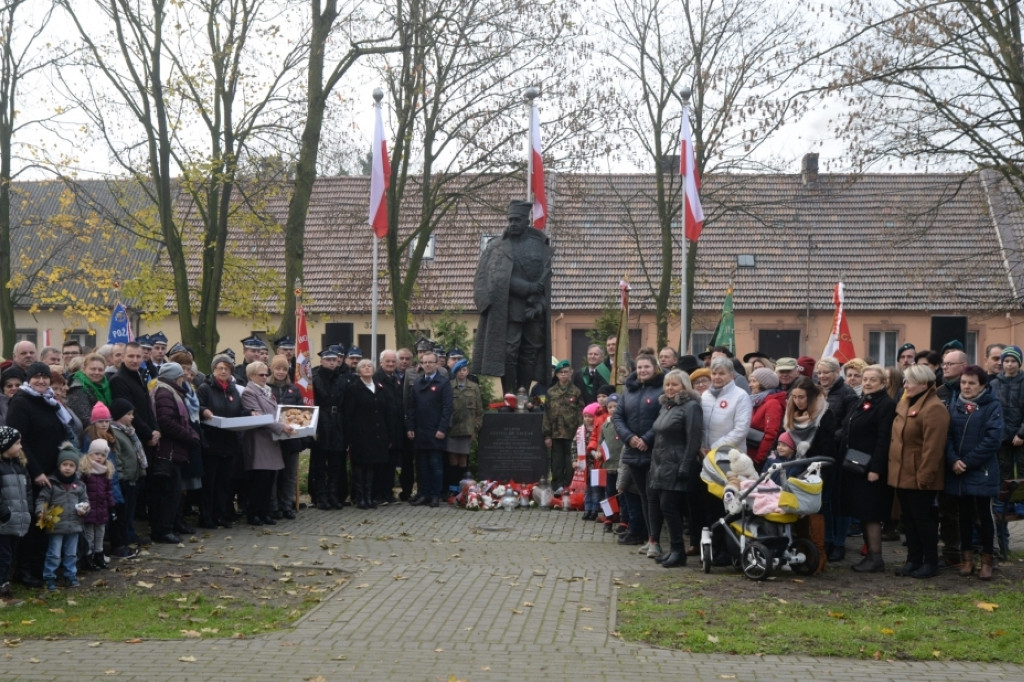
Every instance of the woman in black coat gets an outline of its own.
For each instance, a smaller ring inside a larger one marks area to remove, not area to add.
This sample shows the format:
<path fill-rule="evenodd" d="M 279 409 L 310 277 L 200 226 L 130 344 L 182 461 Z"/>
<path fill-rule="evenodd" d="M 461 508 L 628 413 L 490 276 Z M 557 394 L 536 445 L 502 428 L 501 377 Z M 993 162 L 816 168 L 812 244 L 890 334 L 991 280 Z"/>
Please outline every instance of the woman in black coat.
<path fill-rule="evenodd" d="M 57 401 L 51 387 L 51 372 L 48 366 L 42 363 L 33 363 L 27 370 L 27 380 L 10 400 L 8 407 L 7 424 L 20 432 L 23 449 L 28 460 L 27 467 L 30 476 L 37 486 L 49 487 L 47 476 L 57 471 L 57 459 L 61 444 L 65 441 L 75 441 L 70 431 L 71 413 Z"/>
<path fill-rule="evenodd" d="M 373 498 L 373 469 L 389 461 L 389 435 L 391 431 L 391 414 L 388 396 L 383 385 L 374 381 L 374 362 L 363 358 L 356 366 L 357 378 L 350 382 L 346 388 L 343 406 L 345 437 L 350 449 L 351 466 L 353 472 L 355 501 L 359 509 L 377 508 Z"/>
<path fill-rule="evenodd" d="M 221 526 L 230 529 L 234 512 L 231 497 L 231 473 L 235 465 L 241 458 L 241 444 L 238 432 L 219 428 L 204 424 L 203 465 L 203 482 L 200 500 L 199 527 L 211 529 Z M 203 420 L 211 417 L 236 418 L 244 416 L 238 387 L 233 378 L 234 361 L 227 355 L 220 354 L 213 359 L 211 372 L 197 390 Z"/>
<path fill-rule="evenodd" d="M 679 370 L 672 370 L 665 375 L 663 385 L 664 393 L 659 397 L 660 412 L 653 425 L 655 435 L 648 478 L 651 537 L 656 546 L 660 537 L 663 522 L 668 526 L 670 538 L 670 552 L 655 558 L 666 568 L 686 565 L 686 556 L 683 532 L 683 511 L 686 507 L 686 493 L 689 473 L 699 459 L 703 435 L 703 413 L 699 394 L 691 388 L 688 376 Z"/>
<path fill-rule="evenodd" d="M 897 402 L 887 392 L 887 373 L 881 365 L 872 365 L 863 370 L 861 399 L 850 407 L 845 424 L 843 440 L 837 460 L 840 468 L 848 450 L 852 449 L 871 454 L 867 472 L 861 475 L 844 469 L 840 472 L 841 487 L 840 510 L 842 514 L 859 518 L 869 553 L 861 562 L 852 566 L 853 571 L 871 573 L 885 571 L 882 555 L 882 525 L 891 515 L 893 491 L 887 484 L 889 449 Z"/>
<path fill-rule="evenodd" d="M 647 477 L 651 460 L 651 448 L 654 442 L 653 424 L 660 411 L 659 397 L 662 393 L 663 375 L 654 357 L 643 353 L 636 358 L 636 370 L 626 379 L 625 390 L 612 417 L 616 433 L 624 444 L 621 457 L 638 489 L 639 497 L 639 513 L 634 515 L 631 504 L 629 531 L 620 538 L 619 544 L 638 544 L 647 541 L 647 553 L 652 557 L 657 556 L 656 548 L 651 546 L 647 499 Z"/>

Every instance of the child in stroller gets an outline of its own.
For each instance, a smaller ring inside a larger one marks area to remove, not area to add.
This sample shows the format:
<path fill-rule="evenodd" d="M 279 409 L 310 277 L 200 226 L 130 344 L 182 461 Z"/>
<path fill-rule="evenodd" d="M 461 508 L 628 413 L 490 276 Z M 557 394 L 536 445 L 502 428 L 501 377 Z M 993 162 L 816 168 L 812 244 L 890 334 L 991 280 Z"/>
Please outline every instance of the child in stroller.
<path fill-rule="evenodd" d="M 739 451 L 719 452 L 713 449 L 704 459 L 701 476 L 712 494 L 723 500 L 726 513 L 711 526 L 702 529 L 701 560 L 705 573 L 710 573 L 713 557 L 711 534 L 717 531 L 722 533 L 734 566 L 742 570 L 745 576 L 754 580 L 766 580 L 774 570 L 787 566 L 800 575 L 810 575 L 818 568 L 819 553 L 811 540 L 793 537 L 791 525 L 804 516 L 817 513 L 820 508 L 823 483 L 820 474 L 820 467 L 833 463 L 829 458 L 810 458 L 774 462 L 758 475 L 749 457 Z"/>

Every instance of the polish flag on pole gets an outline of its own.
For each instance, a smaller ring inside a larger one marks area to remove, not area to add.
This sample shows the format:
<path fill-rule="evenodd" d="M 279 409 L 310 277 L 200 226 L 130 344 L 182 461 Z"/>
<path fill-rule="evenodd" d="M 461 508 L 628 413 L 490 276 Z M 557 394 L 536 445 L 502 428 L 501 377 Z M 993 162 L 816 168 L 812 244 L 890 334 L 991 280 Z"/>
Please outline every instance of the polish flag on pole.
<path fill-rule="evenodd" d="M 591 486 L 604 487 L 607 485 L 607 470 L 603 469 L 591 469 L 589 482 Z"/>
<path fill-rule="evenodd" d="M 530 189 L 533 195 L 533 225 L 538 229 L 546 228 L 547 206 L 544 172 L 538 113 L 535 105 L 531 104 L 530 139 L 529 171 L 530 177 Z"/>
<path fill-rule="evenodd" d="M 680 174 L 683 179 L 684 199 L 685 233 L 687 239 L 692 242 L 697 242 L 703 228 L 704 216 L 699 196 L 700 180 L 693 144 L 688 105 L 684 104 L 682 112 L 681 135 Z"/>
<path fill-rule="evenodd" d="M 619 512 L 619 506 L 616 495 L 600 501 L 602 512 L 607 519 Z"/>
<path fill-rule="evenodd" d="M 844 283 L 840 282 L 835 285 L 833 297 L 835 309 L 831 335 L 822 354 L 822 358 L 833 357 L 842 365 L 856 356 L 844 308 L 845 294 Z"/>
<path fill-rule="evenodd" d="M 384 137 L 381 109 L 379 103 L 375 108 L 375 122 L 372 154 L 370 195 L 368 223 L 372 226 L 376 237 L 381 238 L 386 237 L 388 230 L 388 215 L 386 203 L 386 191 L 389 185 L 390 167 L 386 144 Z"/>
<path fill-rule="evenodd" d="M 294 381 L 302 396 L 304 405 L 314 406 L 314 396 L 310 358 L 311 352 L 305 314 L 303 306 L 298 306 L 296 313 L 296 360 Z"/>

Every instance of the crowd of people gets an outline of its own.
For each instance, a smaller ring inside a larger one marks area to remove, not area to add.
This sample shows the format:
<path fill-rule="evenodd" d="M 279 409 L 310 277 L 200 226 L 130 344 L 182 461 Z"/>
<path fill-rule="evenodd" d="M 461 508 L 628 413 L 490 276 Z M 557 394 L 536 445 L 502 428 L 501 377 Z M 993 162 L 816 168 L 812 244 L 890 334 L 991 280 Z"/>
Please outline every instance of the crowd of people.
<path fill-rule="evenodd" d="M 241 360 L 229 348 L 216 354 L 204 375 L 189 349 L 159 333 L 125 344 L 109 344 L 86 353 L 77 341 L 38 351 L 28 340 L 15 344 L 14 357 L 0 368 L 0 598 L 11 596 L 10 577 L 30 587 L 56 588 L 60 577 L 68 587 L 78 586 L 78 571 L 108 568 L 108 558 L 131 558 L 148 542 L 178 544 L 197 527 L 213 531 L 243 521 L 257 527 L 294 519 L 300 507 L 298 493 L 299 453 L 310 450 L 308 487 L 313 508 L 332 511 L 351 504 L 366 510 L 403 501 L 436 507 L 465 472 L 484 409 L 480 390 L 460 349 L 446 353 L 425 339 L 417 345 L 417 359 L 409 349 L 382 351 L 377 364 L 358 349 L 330 346 L 319 353 L 321 363 L 313 371 L 313 402 L 321 409 L 314 438 L 277 418 L 278 407 L 304 405 L 303 394 L 294 382 L 295 346 L 291 338 L 277 339 L 273 357 L 267 344 L 256 336 L 243 339 Z M 235 430 L 230 419 L 273 414 L 274 419 L 253 429 Z M 149 537 L 137 534 L 135 521 L 148 521 Z M 395 497 L 396 476 L 402 493 Z"/>
<path fill-rule="evenodd" d="M 611 408 L 613 429 L 604 428 L 590 443 L 589 457 L 599 466 L 616 466 L 616 478 L 598 495 L 620 498 L 619 545 L 639 545 L 639 551 L 669 567 L 686 564 L 686 556 L 698 555 L 701 532 L 722 515 L 722 501 L 709 494 L 700 476 L 703 457 L 711 452 L 736 450 L 748 457 L 758 472 L 775 462 L 816 457 L 831 460 L 823 472 L 822 511 L 805 519 L 797 530 L 815 542 L 827 562 L 844 562 L 848 537 L 863 536 L 860 560 L 849 564 L 857 572 L 884 572 L 882 540 L 906 537 L 907 559 L 896 575 L 931 579 L 944 567 L 956 567 L 961 575 L 990 580 L 997 560 L 1010 552 L 1007 527 L 999 499 L 1001 481 L 1024 476 L 1024 380 L 1021 349 L 997 344 L 986 349 L 986 367 L 970 364 L 961 344 L 954 340 L 939 351 L 920 350 L 908 343 L 899 349 L 899 366 L 887 368 L 856 357 L 842 365 L 833 358 L 770 358 L 756 351 L 739 359 L 721 346 L 699 356 L 680 356 L 673 348 L 641 349 L 618 396 L 611 386 L 598 390 L 595 400 Z M 601 463 L 600 449 L 614 443 L 621 448 L 621 457 Z M 586 373 L 605 355 L 596 344 L 588 349 Z M 717 537 L 715 562 L 725 565 L 732 561 Z M 667 524 L 671 544 L 666 552 L 659 542 Z M 688 524 L 691 539 L 687 547 L 682 536 Z M 604 519 L 610 531 L 616 519 Z"/>
<path fill-rule="evenodd" d="M 77 571 L 107 568 L 108 557 L 130 558 L 147 542 L 178 544 L 198 526 L 212 531 L 244 520 L 252 526 L 273 525 L 297 517 L 299 452 L 310 450 L 308 482 L 311 509 L 338 510 L 350 504 L 366 510 L 403 502 L 438 508 L 463 477 L 485 411 L 480 387 L 460 349 L 445 351 L 424 338 L 412 349 L 384 350 L 375 363 L 356 347 L 323 349 L 312 375 L 313 401 L 320 408 L 315 437 L 301 436 L 280 420 L 238 432 L 215 420 L 276 414 L 278 407 L 303 405 L 303 394 L 293 382 L 295 345 L 289 337 L 275 341 L 275 354 L 256 336 L 243 339 L 240 361 L 230 349 L 217 353 L 205 375 L 189 349 L 158 334 L 88 352 L 72 340 L 58 350 L 20 341 L 0 370 L 0 596 L 10 596 L 10 576 L 29 586 L 56 589 L 59 568 L 66 585 L 77 586 Z M 848 536 L 863 535 L 862 559 L 849 565 L 857 572 L 883 572 L 882 540 L 905 534 L 908 558 L 897 574 L 930 579 L 946 566 L 989 580 L 997 558 L 1009 552 L 1006 525 L 994 523 L 993 508 L 1002 481 L 1024 474 L 1024 376 L 1020 348 L 1000 345 L 986 349 L 986 367 L 971 364 L 958 341 L 938 351 L 900 347 L 897 367 L 886 368 L 862 359 L 771 358 L 756 352 L 737 359 L 726 347 L 682 358 L 673 348 L 641 349 L 613 386 L 614 337 L 605 346 L 591 345 L 579 369 L 562 360 L 554 366 L 550 384 L 533 386 L 529 406 L 541 412 L 553 488 L 569 489 L 576 466 L 606 470 L 605 486 L 587 484 L 583 516 L 668 568 L 682 566 L 698 552 L 701 531 L 721 515 L 721 501 L 709 494 L 700 477 L 703 456 L 713 451 L 741 450 L 759 470 L 773 462 L 813 457 L 828 457 L 821 513 L 808 518 L 804 530 L 831 563 L 844 562 Z M 602 499 L 618 501 L 618 513 L 602 513 Z M 137 535 L 136 520 L 148 520 L 150 537 Z M 716 561 L 729 562 L 727 552 L 715 551 Z M 668 533 L 667 551 L 660 545 L 664 528 Z"/>

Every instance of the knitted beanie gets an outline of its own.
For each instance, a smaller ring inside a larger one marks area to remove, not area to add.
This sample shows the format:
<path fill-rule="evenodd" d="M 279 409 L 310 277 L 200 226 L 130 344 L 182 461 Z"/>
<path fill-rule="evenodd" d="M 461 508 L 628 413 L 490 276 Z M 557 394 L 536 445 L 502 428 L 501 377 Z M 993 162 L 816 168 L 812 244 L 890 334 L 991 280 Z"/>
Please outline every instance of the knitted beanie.
<path fill-rule="evenodd" d="M 110 410 L 101 402 L 97 402 L 93 407 L 91 414 L 90 421 L 92 423 L 105 420 L 108 421 L 112 419 Z"/>
<path fill-rule="evenodd" d="M 1018 364 L 1022 364 L 1022 359 L 1024 355 L 1019 347 L 1011 345 L 1003 349 L 1001 356 L 1001 360 L 1005 360 L 1008 356 L 1016 360 Z"/>
<path fill-rule="evenodd" d="M 65 461 L 70 461 L 75 463 L 77 467 L 82 454 L 75 448 L 73 444 L 69 442 L 62 443 L 58 456 L 57 464 L 58 466 Z"/>
<path fill-rule="evenodd" d="M 751 378 L 757 381 L 764 390 L 770 390 L 778 387 L 780 382 L 776 373 L 769 369 L 763 367 L 754 370 L 751 374 Z"/>
<path fill-rule="evenodd" d="M 168 379 L 172 381 L 176 380 L 184 375 L 184 370 L 180 364 L 173 362 L 169 362 L 161 365 L 159 372 L 159 377 Z"/>
<path fill-rule="evenodd" d="M 116 421 L 121 419 L 126 413 L 134 411 L 134 405 L 129 400 L 122 398 L 117 398 L 112 403 L 110 411 L 110 418 Z"/>
<path fill-rule="evenodd" d="M 109 454 L 110 450 L 108 442 L 103 439 L 95 439 L 89 444 L 88 454 L 98 453 Z"/>
<path fill-rule="evenodd" d="M 4 426 L 0 426 L 0 454 L 7 451 L 9 449 L 20 440 L 21 436 L 20 432 L 14 428 L 6 425 Z"/>

